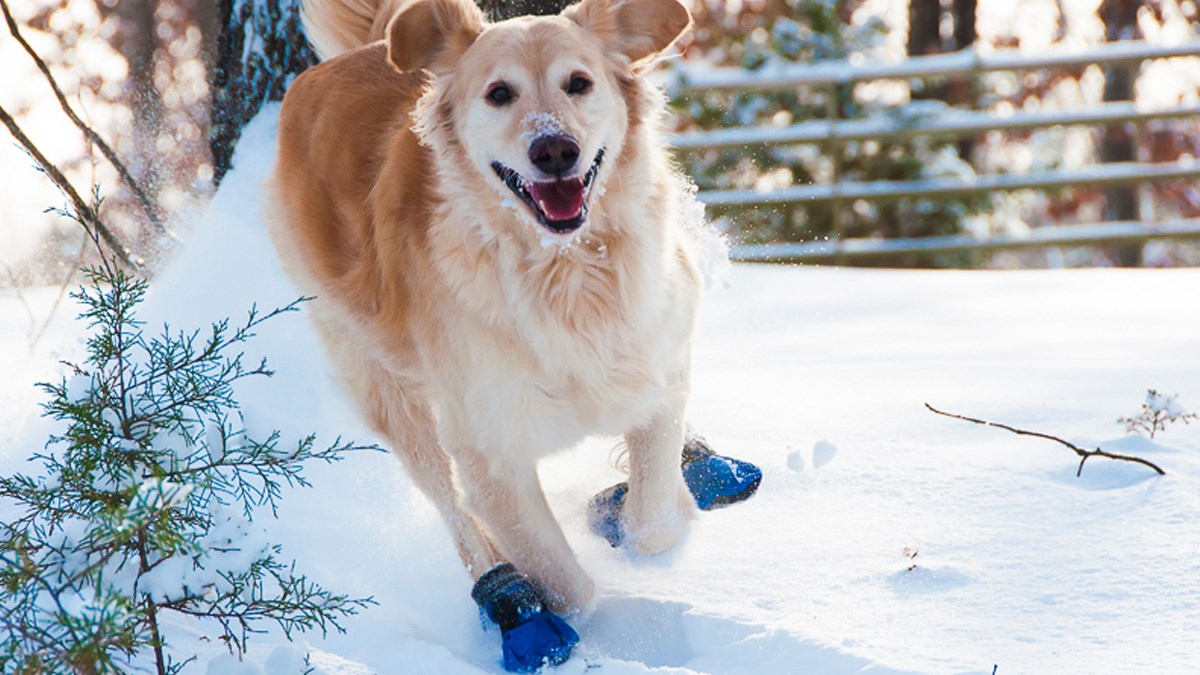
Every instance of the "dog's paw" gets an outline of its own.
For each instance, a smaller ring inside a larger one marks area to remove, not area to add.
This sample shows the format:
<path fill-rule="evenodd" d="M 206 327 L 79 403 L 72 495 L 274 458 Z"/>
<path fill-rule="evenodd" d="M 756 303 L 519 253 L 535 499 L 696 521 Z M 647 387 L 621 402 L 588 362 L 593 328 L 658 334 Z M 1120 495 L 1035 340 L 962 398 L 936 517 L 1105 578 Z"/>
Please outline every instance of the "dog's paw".
<path fill-rule="evenodd" d="M 635 549 L 644 554 L 655 554 L 671 548 L 683 537 L 696 513 L 696 503 L 681 478 L 670 489 L 659 492 L 643 490 L 641 495 L 632 488 L 626 498 L 624 508 L 624 529 L 628 543 Z"/>

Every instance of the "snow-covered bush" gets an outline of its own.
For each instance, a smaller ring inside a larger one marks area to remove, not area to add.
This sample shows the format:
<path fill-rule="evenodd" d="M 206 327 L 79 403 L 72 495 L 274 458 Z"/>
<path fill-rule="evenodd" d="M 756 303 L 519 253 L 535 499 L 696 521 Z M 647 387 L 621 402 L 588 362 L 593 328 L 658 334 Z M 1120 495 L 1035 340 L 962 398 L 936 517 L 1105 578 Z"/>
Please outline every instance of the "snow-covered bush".
<path fill-rule="evenodd" d="M 31 460 L 39 467 L 33 473 L 0 478 L 0 506 L 8 516 L 0 529 L 0 673 L 178 673 L 187 661 L 171 660 L 160 621 L 167 612 L 189 617 L 236 653 L 244 650 L 248 636 L 274 623 L 287 634 L 312 629 L 342 629 L 338 621 L 372 602 L 327 591 L 298 572 L 255 522 L 256 515 L 274 515 L 284 486 L 308 486 L 302 467 L 307 460 L 331 462 L 359 446 L 337 440 L 329 448 L 318 447 L 312 435 L 289 445 L 276 430 L 262 439 L 246 433 L 232 385 L 243 378 L 271 375 L 265 361 L 247 365 L 239 349 L 265 320 L 295 309 L 300 301 L 264 314 L 253 309 L 240 326 L 223 319 L 206 331 L 147 334 L 135 313 L 148 284 L 104 265 L 87 271 L 88 284 L 77 293 L 90 328 L 85 361 L 60 382 L 41 385 L 50 398 L 43 409 L 59 430 Z"/>

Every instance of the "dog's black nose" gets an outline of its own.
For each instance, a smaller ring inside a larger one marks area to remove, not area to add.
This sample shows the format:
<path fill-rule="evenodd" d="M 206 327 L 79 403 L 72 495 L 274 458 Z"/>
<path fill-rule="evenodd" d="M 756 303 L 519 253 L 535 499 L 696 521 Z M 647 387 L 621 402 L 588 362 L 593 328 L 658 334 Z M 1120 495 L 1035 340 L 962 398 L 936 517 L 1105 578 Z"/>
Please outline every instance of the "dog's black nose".
<path fill-rule="evenodd" d="M 574 168 L 578 160 L 580 152 L 580 146 L 571 136 L 561 135 L 543 136 L 535 140 L 531 145 L 529 151 L 529 157 L 534 166 L 545 173 L 560 176 Z"/>

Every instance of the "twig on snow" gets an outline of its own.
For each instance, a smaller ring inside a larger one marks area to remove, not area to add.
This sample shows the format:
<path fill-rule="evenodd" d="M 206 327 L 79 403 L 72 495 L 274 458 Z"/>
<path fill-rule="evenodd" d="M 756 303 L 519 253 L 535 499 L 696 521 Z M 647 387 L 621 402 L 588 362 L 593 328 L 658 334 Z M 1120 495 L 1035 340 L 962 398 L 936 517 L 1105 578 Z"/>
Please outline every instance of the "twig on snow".
<path fill-rule="evenodd" d="M 1051 440 L 1071 449 L 1081 458 L 1076 476 L 1080 476 L 1085 462 L 1091 457 L 1096 456 L 1142 464 L 1154 470 L 1160 475 L 1165 475 L 1164 471 L 1157 465 L 1145 459 L 1134 456 L 1108 452 L 1098 448 L 1094 450 L 1087 450 L 1079 447 L 1059 437 L 1048 434 L 1021 429 L 1000 423 L 970 417 L 953 413 L 945 412 L 925 403 L 926 408 L 937 414 L 982 425 L 1000 428 L 1019 435 L 1031 436 Z"/>

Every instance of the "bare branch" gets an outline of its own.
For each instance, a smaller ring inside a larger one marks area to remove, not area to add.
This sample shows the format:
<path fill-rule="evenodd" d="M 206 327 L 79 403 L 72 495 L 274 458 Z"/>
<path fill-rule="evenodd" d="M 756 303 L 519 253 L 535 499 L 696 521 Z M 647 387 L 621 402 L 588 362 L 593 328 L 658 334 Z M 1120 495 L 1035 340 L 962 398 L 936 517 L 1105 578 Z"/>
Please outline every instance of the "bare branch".
<path fill-rule="evenodd" d="M 67 295 L 68 289 L 77 269 L 82 265 L 82 258 L 87 246 L 87 239 L 81 243 L 81 248 L 74 265 L 69 266 L 58 291 L 56 298 L 44 317 L 40 321 L 23 292 L 23 285 L 13 268 L 0 259 L 0 267 L 3 267 L 18 299 L 22 304 L 29 318 L 29 328 L 26 335 L 29 353 L 33 354 L 34 350 L 40 339 L 44 336 L 62 301 Z"/>
<path fill-rule="evenodd" d="M 1087 450 L 1079 447 L 1059 437 L 1043 433 L 1025 430 L 1003 424 L 943 411 L 935 408 L 929 404 L 925 403 L 926 408 L 937 414 L 977 424 L 1001 428 L 1016 434 L 1041 438 L 1054 441 L 1072 450 L 1081 458 L 1076 475 L 1080 476 L 1085 462 L 1091 457 L 1096 456 L 1142 464 L 1154 470 L 1160 475 L 1165 475 L 1164 471 L 1154 463 L 1139 457 L 1108 452 L 1098 448 L 1094 450 Z"/>
<path fill-rule="evenodd" d="M 0 0 L 0 8 L 3 12 L 9 31 L 34 62 L 49 84 L 65 114 L 90 142 L 95 145 L 114 167 L 122 179 L 127 184 L 150 221 L 162 233 L 167 233 L 163 220 L 154 202 L 130 172 L 109 144 L 74 112 L 46 64 L 21 34 L 17 23 L 11 13 L 6 0 Z"/>
<path fill-rule="evenodd" d="M 27 342 L 31 341 L 33 332 L 36 326 L 37 318 L 29 302 L 22 291 L 23 285 L 13 269 L 5 262 L 0 259 L 0 264 L 4 269 L 8 277 L 16 296 L 21 303 L 29 318 L 30 324 L 30 328 L 27 334 Z"/>
<path fill-rule="evenodd" d="M 0 120 L 52 181 L 71 202 L 78 217 L 78 221 L 92 238 L 102 238 L 121 261 L 131 268 L 138 267 L 127 250 L 104 223 L 100 219 L 96 210 L 86 203 L 62 172 L 44 156 L 34 143 L 25 134 L 13 118 L 0 105 Z"/>
<path fill-rule="evenodd" d="M 68 296 L 68 290 L 77 270 L 83 265 L 83 258 L 87 245 L 87 241 L 83 241 L 78 254 L 73 265 L 67 266 L 67 270 L 59 287 L 55 300 L 47 312 L 40 329 L 35 332 L 29 341 L 29 348 L 31 354 L 38 343 L 45 334 L 51 323 L 64 298 Z"/>

